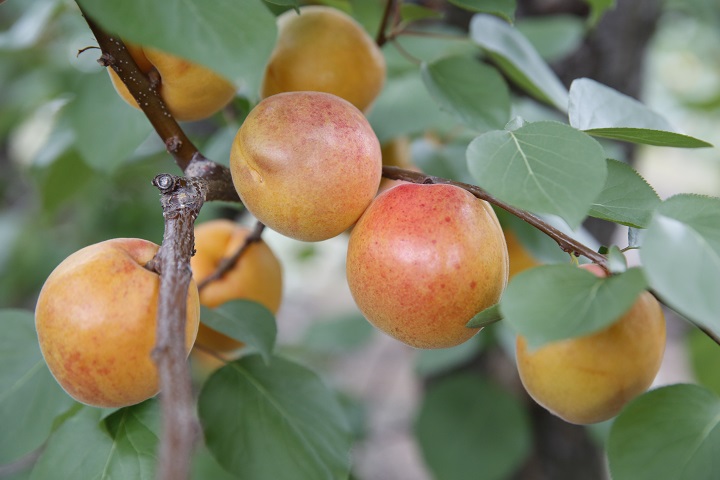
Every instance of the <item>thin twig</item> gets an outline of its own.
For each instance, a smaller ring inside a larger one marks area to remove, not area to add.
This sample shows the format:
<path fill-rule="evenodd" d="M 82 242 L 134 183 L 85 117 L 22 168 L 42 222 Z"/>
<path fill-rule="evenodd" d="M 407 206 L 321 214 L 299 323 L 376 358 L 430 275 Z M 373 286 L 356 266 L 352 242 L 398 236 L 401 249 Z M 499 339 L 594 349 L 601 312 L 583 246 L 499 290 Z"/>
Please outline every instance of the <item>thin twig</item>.
<path fill-rule="evenodd" d="M 607 260 L 605 256 L 597 252 L 562 232 L 533 214 L 510 205 L 494 197 L 479 187 L 473 185 L 433 176 L 414 171 L 388 166 L 383 166 L 383 176 L 390 179 L 423 184 L 447 184 L 457 186 L 464 189 L 477 197 L 501 208 L 530 224 L 552 238 L 563 251 L 577 256 L 581 255 L 585 257 L 607 269 Z"/>
<path fill-rule="evenodd" d="M 386 3 L 376 39 L 376 43 L 378 47 L 382 47 L 387 41 L 386 33 L 393 9 L 395 1 L 393 0 L 386 0 Z"/>
<path fill-rule="evenodd" d="M 212 282 L 220 279 L 228 272 L 232 269 L 241 257 L 248 249 L 252 244 L 261 240 L 262 232 L 264 231 L 265 225 L 259 221 L 257 221 L 251 234 L 246 237 L 244 242 L 232 256 L 224 259 L 220 262 L 216 270 L 207 277 L 197 284 L 200 291 Z"/>

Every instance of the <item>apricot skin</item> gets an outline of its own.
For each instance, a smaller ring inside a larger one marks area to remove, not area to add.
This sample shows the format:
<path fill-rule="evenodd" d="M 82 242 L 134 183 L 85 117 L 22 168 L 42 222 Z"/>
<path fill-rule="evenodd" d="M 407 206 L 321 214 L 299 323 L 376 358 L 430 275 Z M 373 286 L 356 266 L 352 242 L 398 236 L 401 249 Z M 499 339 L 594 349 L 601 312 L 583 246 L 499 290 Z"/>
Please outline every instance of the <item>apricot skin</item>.
<path fill-rule="evenodd" d="M 516 347 L 517 366 L 523 385 L 534 400 L 552 413 L 570 423 L 587 424 L 605 421 L 617 415 L 625 404 L 648 389 L 658 372 L 664 352 L 666 333 L 664 316 L 657 300 L 648 292 L 643 292 L 628 312 L 606 329 L 586 336 L 550 343 L 534 351 L 529 351 L 526 341 L 522 336 L 517 336 Z M 600 277 L 606 274 L 597 265 L 582 266 Z"/>
<path fill-rule="evenodd" d="M 195 121 L 210 117 L 229 103 L 235 95 L 236 90 L 232 83 L 210 69 L 178 57 L 152 48 L 139 46 L 125 42 L 129 52 L 143 73 L 148 74 L 154 67 L 160 76 L 159 93 L 170 112 L 179 121 Z M 130 105 L 136 108 L 140 108 L 135 100 L 117 74 L 112 68 L 108 68 L 112 84 L 120 96 Z"/>
<path fill-rule="evenodd" d="M 384 56 L 374 41 L 354 19 L 341 11 L 324 6 L 301 7 L 299 16 L 293 9 L 277 17 L 279 30 L 277 43 L 265 70 L 261 94 L 263 98 L 279 93 L 293 91 L 319 91 L 333 94 L 345 99 L 365 112 L 382 90 L 386 73 Z"/>
<path fill-rule="evenodd" d="M 303 241 L 320 241 L 336 236 L 354 224 L 373 199 L 378 189 L 382 169 L 380 145 L 371 127 L 361 112 L 348 102 L 336 96 L 318 92 L 290 92 L 272 96 L 262 101 L 252 110 L 239 130 L 231 148 L 230 165 L 234 185 L 245 206 L 260 221 L 283 235 Z"/>
<path fill-rule="evenodd" d="M 106 241 L 86 247 L 69 256 L 51 273 L 41 290 L 36 308 L 35 319 L 41 351 L 52 374 L 67 393 L 80 402 L 99 407 L 120 407 L 139 403 L 158 393 L 158 374 L 150 355 L 155 344 L 157 307 L 160 277 L 143 266 L 153 258 L 159 246 L 146 240 L 121 238 Z M 196 336 L 199 319 L 199 303 L 197 289 L 193 281 L 189 287 L 187 304 L 186 349 L 188 354 Z"/>
<path fill-rule="evenodd" d="M 475 314 L 498 302 L 507 282 L 508 270 L 507 250 L 501 228 L 491 207 L 462 189 L 448 185 L 401 184 L 380 194 L 357 223 L 350 235 L 347 257 L 347 278 L 353 298 L 363 314 L 378 329 L 411 346 L 419 348 L 448 348 L 462 343 L 480 331 L 464 326 Z"/>
<path fill-rule="evenodd" d="M 200 292 L 200 303 L 210 308 L 214 308 L 234 299 L 245 299 L 255 301 L 263 305 L 275 314 L 278 310 L 282 299 L 282 269 L 279 261 L 266 243 L 261 240 L 251 244 L 245 251 L 237 263 L 222 277 L 207 284 Z M 201 223 L 195 227 L 195 244 L 196 252 L 190 261 L 194 279 L 199 284 L 217 269 L 221 261 L 232 256 L 243 245 L 251 230 L 232 221 L 219 219 Z M 200 323 L 196 344 L 217 352 L 229 352 L 242 347 L 243 343 L 237 341 Z"/>

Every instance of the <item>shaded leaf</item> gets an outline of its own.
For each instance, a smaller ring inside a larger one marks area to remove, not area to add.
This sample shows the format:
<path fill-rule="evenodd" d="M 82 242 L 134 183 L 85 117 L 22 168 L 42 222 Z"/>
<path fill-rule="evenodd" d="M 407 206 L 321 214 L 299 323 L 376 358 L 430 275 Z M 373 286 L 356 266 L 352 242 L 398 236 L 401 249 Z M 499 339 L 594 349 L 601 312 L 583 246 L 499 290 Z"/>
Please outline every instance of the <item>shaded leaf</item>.
<path fill-rule="evenodd" d="M 608 443 L 608 458 L 613 480 L 654 480 L 659 478 L 677 480 L 712 480 L 717 478 L 717 453 L 720 449 L 720 397 L 698 385 L 672 385 L 649 392 L 630 403 L 614 421 Z"/>
<path fill-rule="evenodd" d="M 720 210 L 720 198 L 682 194 L 670 198 L 659 206 L 648 228 L 640 254 L 649 284 L 662 298 L 663 302 L 683 315 L 709 329 L 720 337 L 720 296 L 717 289 L 720 284 Z"/>
<path fill-rule="evenodd" d="M 568 105 L 568 95 L 567 91 L 555 74 L 540 56 L 532 45 L 519 31 L 500 19 L 491 15 L 477 14 L 472 18 L 470 26 L 471 39 L 487 52 L 492 60 L 519 86 L 533 96 L 544 102 L 551 104 L 563 112 L 567 111 Z"/>
<path fill-rule="evenodd" d="M 101 409 L 86 407 L 62 425 L 51 437 L 44 451 L 32 472 L 31 480 L 43 480 L 52 478 L 97 480 L 104 479 L 150 480 L 155 478 L 156 450 L 158 441 L 157 432 L 159 417 L 159 408 L 156 401 L 152 400 L 130 407 L 123 408 L 101 421 Z"/>
<path fill-rule="evenodd" d="M 653 145 L 691 148 L 708 147 L 708 143 L 683 134 L 677 133 L 666 119 L 636 100 L 613 89 L 588 78 L 574 80 L 570 88 L 569 107 L 569 117 L 570 125 L 595 136 Z"/>
<path fill-rule="evenodd" d="M 133 154 L 142 141 L 148 137 L 152 128 L 150 124 L 140 111 L 128 106 L 114 90 L 106 73 L 83 75 L 77 88 L 80 94 L 66 106 L 61 115 L 66 117 L 75 133 L 76 140 L 75 145 L 86 163 L 94 169 L 110 173 L 117 168 Z"/>
<path fill-rule="evenodd" d="M 348 352 L 363 346 L 371 339 L 374 329 L 366 319 L 360 313 L 355 312 L 327 320 L 323 320 L 313 323 L 306 331 L 302 343 L 315 351 L 339 354 Z"/>
<path fill-rule="evenodd" d="M 277 333 L 277 328 L 274 315 L 264 306 L 256 302 L 245 300 L 233 300 L 213 309 L 201 306 L 201 320 L 203 324 L 236 340 L 256 348 L 266 362 L 270 361 Z"/>
<path fill-rule="evenodd" d="M 473 12 L 493 14 L 509 22 L 512 22 L 514 18 L 516 6 L 516 0 L 449 0 L 449 2 L 465 10 Z"/>
<path fill-rule="evenodd" d="M 465 363 L 478 354 L 484 348 L 483 336 L 479 335 L 473 337 L 469 340 L 455 347 L 438 349 L 422 349 L 417 352 L 417 358 L 415 364 L 415 369 L 419 375 L 425 376 L 434 375 Z"/>
<path fill-rule="evenodd" d="M 447 377 L 431 385 L 424 398 L 416 424 L 415 430 L 425 461 L 437 478 L 459 480 L 499 480 L 507 478 L 522 465 L 524 460 L 530 452 L 531 434 L 526 412 L 515 396 L 478 376 L 469 373 Z"/>
<path fill-rule="evenodd" d="M 467 150 L 468 168 L 480 186 L 493 195 L 517 207 L 535 212 L 559 215 L 574 228 L 578 226 L 590 209 L 592 203 L 601 191 L 605 182 L 606 174 L 605 154 L 601 146 L 591 137 L 564 124 L 553 122 L 539 122 L 527 124 L 513 131 L 494 131 L 483 134 L 472 141 Z"/>
<path fill-rule="evenodd" d="M 10 463 L 40 447 L 50 434 L 56 419 L 75 405 L 74 401 L 65 393 L 52 376 L 47 367 L 40 351 L 34 325 L 34 314 L 28 311 L 7 309 L 0 311 L 0 324 L 3 330 L 0 336 L 0 426 L 0 464 Z"/>
<path fill-rule="evenodd" d="M 585 31 L 584 23 L 579 17 L 568 15 L 545 15 L 536 17 L 527 17 L 517 20 L 515 26 L 531 43 L 543 59 L 549 62 L 561 59 L 578 48 L 583 39 Z"/>
<path fill-rule="evenodd" d="M 466 327 L 471 328 L 481 328 L 488 325 L 499 321 L 503 319 L 502 314 L 500 310 L 500 304 L 496 304 L 490 307 L 489 307 L 475 315 L 466 325 Z"/>
<path fill-rule="evenodd" d="M 510 96 L 507 86 L 499 73 L 491 67 L 482 64 L 470 57 L 448 57 L 430 64 L 424 63 L 421 68 L 422 78 L 427 89 L 443 110 L 453 115 L 469 127 L 481 131 L 502 128 L 510 119 Z"/>
<path fill-rule="evenodd" d="M 607 159 L 607 178 L 602 191 L 594 202 L 588 215 L 594 217 L 619 223 L 630 227 L 641 228 L 646 228 L 650 221 L 653 211 L 661 202 L 656 192 L 631 166 L 619 161 Z"/>
<path fill-rule="evenodd" d="M 443 14 L 433 9 L 414 4 L 402 3 L 400 6 L 400 15 L 402 20 L 409 23 L 420 20 L 442 18 Z"/>
<path fill-rule="evenodd" d="M 637 268 L 632 268 L 621 274 L 605 278 L 600 278 L 589 272 L 571 265 L 550 265 L 537 267 L 517 274 L 509 284 L 501 300 L 501 311 L 506 320 L 518 333 L 526 338 L 531 348 L 537 348 L 549 342 L 591 334 L 608 326 L 622 316 L 633 304 L 638 296 L 647 286 L 641 270 Z"/>
<path fill-rule="evenodd" d="M 215 372 L 205 384 L 200 394 L 198 406 L 208 448 L 221 465 L 239 478 L 290 480 L 307 480 L 346 478 L 349 471 L 350 429 L 336 397 L 312 371 L 280 357 L 274 357 L 269 367 L 258 356 L 252 355 L 233 362 Z"/>

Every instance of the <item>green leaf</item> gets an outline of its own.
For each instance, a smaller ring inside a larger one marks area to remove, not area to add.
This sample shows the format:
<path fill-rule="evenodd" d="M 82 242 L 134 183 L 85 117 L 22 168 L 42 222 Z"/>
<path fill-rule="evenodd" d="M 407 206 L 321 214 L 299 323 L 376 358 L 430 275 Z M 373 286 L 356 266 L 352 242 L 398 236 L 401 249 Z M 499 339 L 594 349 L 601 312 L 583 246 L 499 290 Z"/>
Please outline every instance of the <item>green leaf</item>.
<path fill-rule="evenodd" d="M 563 112 L 567 111 L 568 105 L 568 95 L 567 91 L 550 67 L 545 63 L 529 41 L 517 30 L 502 20 L 490 15 L 477 14 L 472 19 L 470 25 L 470 32 L 472 40 L 488 53 L 491 59 L 520 87 L 536 98 L 552 105 Z"/>
<path fill-rule="evenodd" d="M 96 170 L 111 172 L 130 157 L 140 144 L 151 133 L 151 125 L 140 111 L 128 106 L 114 90 L 106 73 L 83 75 L 75 90 L 81 92 L 63 111 L 76 135 L 75 145 L 87 164 Z"/>
<path fill-rule="evenodd" d="M 257 91 L 268 59 L 275 44 L 277 31 L 275 18 L 261 0 L 215 0 L 210 9 L 204 0 L 129 0 L 118 2 L 111 0 L 79 0 L 80 6 L 107 30 L 135 43 L 150 46 L 204 65 L 234 81 L 241 80 L 254 95 Z"/>
<path fill-rule="evenodd" d="M 415 369 L 420 376 L 428 376 L 437 374 L 466 363 L 481 351 L 485 345 L 482 342 L 483 336 L 475 336 L 469 340 L 455 347 L 439 349 L 418 350 L 415 365 Z"/>
<path fill-rule="evenodd" d="M 508 88 L 501 76 L 494 68 L 482 64 L 473 58 L 456 56 L 445 58 L 430 64 L 422 63 L 421 75 L 427 89 L 442 109 L 453 115 L 469 127 L 481 131 L 503 128 L 510 118 L 510 97 Z"/>
<path fill-rule="evenodd" d="M 466 325 L 469 328 L 481 328 L 493 323 L 497 322 L 503 319 L 502 314 L 500 310 L 500 305 L 499 303 L 489 307 L 475 315 Z"/>
<path fill-rule="evenodd" d="M 687 349 L 691 362 L 693 372 L 700 384 L 713 391 L 715 394 L 720 395 L 720 371 L 717 367 L 720 362 L 720 349 L 715 341 L 699 329 L 692 329 L 687 335 Z"/>
<path fill-rule="evenodd" d="M 245 300 L 234 300 L 214 309 L 201 306 L 201 320 L 203 324 L 236 340 L 256 348 L 266 363 L 271 359 L 277 333 L 277 328 L 274 315 L 264 306 L 256 302 Z"/>
<path fill-rule="evenodd" d="M 398 136 L 423 132 L 428 129 L 441 128 L 456 124 L 453 118 L 440 111 L 423 84 L 418 72 L 412 72 L 388 80 L 383 90 L 370 111 L 368 118 L 381 143 L 388 141 Z"/>
<path fill-rule="evenodd" d="M 516 6 L 516 0 L 449 0 L 449 2 L 461 8 L 472 12 L 485 13 L 495 15 L 503 19 L 508 22 L 512 22 L 514 18 Z"/>
<path fill-rule="evenodd" d="M 543 59 L 549 62 L 561 59 L 577 49 L 583 40 L 585 30 L 583 21 L 579 17 L 568 15 L 545 15 L 538 17 L 527 17 L 517 20 L 515 26 L 532 44 Z"/>
<path fill-rule="evenodd" d="M 151 400 L 140 404 L 122 409 L 102 421 L 100 409 L 86 407 L 67 421 L 53 434 L 32 473 L 31 480 L 44 480 L 52 478 L 83 479 L 113 479 L 151 480 L 155 478 L 156 451 L 158 440 L 157 434 L 159 415 L 159 408 L 156 401 Z"/>
<path fill-rule="evenodd" d="M 306 331 L 302 343 L 314 351 L 323 353 L 334 354 L 346 353 L 363 346 L 370 340 L 374 332 L 373 328 L 369 323 L 360 313 L 354 312 L 331 319 L 315 321 Z"/>
<path fill-rule="evenodd" d="M 585 0 L 586 3 L 590 5 L 591 11 L 588 21 L 590 26 L 595 26 L 601 19 L 604 14 L 607 10 L 615 7 L 616 0 Z"/>
<path fill-rule="evenodd" d="M 281 357 L 274 357 L 269 367 L 258 356 L 252 355 L 233 362 L 215 372 L 205 384 L 200 394 L 198 408 L 208 448 L 223 467 L 238 477 L 251 479 L 304 480 L 347 478 L 349 471 L 350 432 L 348 423 L 336 397 L 312 371 Z"/>
<path fill-rule="evenodd" d="M 718 478 L 717 454 L 720 449 L 720 397 L 698 385 L 672 385 L 649 392 L 630 403 L 614 421 L 608 443 L 608 457 L 613 480 L 654 480 L 658 479 L 687 480 L 712 480 Z"/>
<path fill-rule="evenodd" d="M 55 419 L 74 406 L 75 402 L 60 387 L 50 373 L 41 354 L 34 326 L 34 314 L 28 311 L 7 309 L 0 311 L 0 323 L 2 330 L 0 337 L 0 426 L 0 464 L 10 463 L 33 451 L 42 445 L 51 433 Z"/>
<path fill-rule="evenodd" d="M 401 3 L 400 8 L 400 14 L 402 21 L 410 23 L 420 20 L 442 18 L 443 14 L 440 12 L 429 8 L 414 4 Z"/>
<path fill-rule="evenodd" d="M 593 138 L 564 124 L 553 122 L 539 122 L 527 124 L 513 131 L 494 131 L 483 134 L 472 141 L 467 150 L 468 168 L 480 186 L 493 195 L 517 207 L 539 213 L 555 214 L 565 219 L 572 228 L 576 228 L 587 214 L 592 203 L 601 191 L 606 179 L 606 164 L 604 150 Z"/>
<path fill-rule="evenodd" d="M 39 184 L 44 212 L 53 213 L 67 201 L 83 191 L 83 187 L 93 179 L 97 178 L 96 172 L 87 164 L 75 150 L 69 150 L 62 154 L 50 165 L 39 173 Z"/>
<path fill-rule="evenodd" d="M 608 254 L 608 267 L 611 273 L 621 273 L 626 271 L 628 267 L 626 258 L 622 252 L 617 246 L 614 245 L 609 248 Z"/>
<path fill-rule="evenodd" d="M 462 374 L 444 378 L 430 387 L 424 398 L 416 424 L 416 434 L 426 462 L 437 479 L 470 480 L 498 480 L 507 478 L 522 465 L 531 448 L 531 433 L 526 412 L 515 396 L 482 378 L 471 374 Z"/>
<path fill-rule="evenodd" d="M 414 164 L 418 166 L 421 170 L 429 175 L 437 176 L 467 183 L 472 183 L 474 180 L 468 170 L 465 154 L 468 145 L 467 141 L 456 141 L 449 143 L 439 143 L 430 139 L 424 138 L 418 138 L 413 141 L 411 145 L 411 157 Z"/>
<path fill-rule="evenodd" d="M 651 145 L 691 148 L 710 147 L 709 143 L 677 132 L 666 119 L 636 100 L 613 89 L 588 78 L 574 80 L 570 88 L 569 107 L 569 123 L 574 127 L 595 136 Z"/>
<path fill-rule="evenodd" d="M 717 289 L 720 284 L 720 210 L 720 198 L 682 194 L 671 197 L 659 206 L 648 228 L 641 251 L 641 258 L 650 285 L 662 298 L 663 302 L 683 315 L 720 335 L 720 296 Z"/>
<path fill-rule="evenodd" d="M 634 228 L 646 228 L 650 221 L 653 211 L 661 202 L 656 192 L 631 166 L 619 161 L 607 159 L 607 178 L 603 190 L 594 202 L 588 215 L 593 217 L 611 221 Z"/>
<path fill-rule="evenodd" d="M 508 286 L 501 300 L 501 311 L 506 320 L 518 333 L 526 337 L 531 348 L 537 348 L 549 342 L 591 334 L 608 326 L 620 318 L 633 304 L 638 296 L 647 286 L 641 270 L 637 268 L 632 268 L 621 274 L 605 278 L 600 278 L 585 270 L 571 265 L 550 265 L 537 267 L 523 272 L 515 276 Z"/>

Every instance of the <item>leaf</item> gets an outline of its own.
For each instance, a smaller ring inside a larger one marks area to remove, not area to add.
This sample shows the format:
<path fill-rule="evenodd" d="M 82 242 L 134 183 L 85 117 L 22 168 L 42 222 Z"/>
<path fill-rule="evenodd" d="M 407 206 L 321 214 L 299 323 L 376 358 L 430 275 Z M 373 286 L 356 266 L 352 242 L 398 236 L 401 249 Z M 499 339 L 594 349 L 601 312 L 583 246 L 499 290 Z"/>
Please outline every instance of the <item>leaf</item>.
<path fill-rule="evenodd" d="M 608 457 L 613 480 L 654 480 L 659 478 L 677 480 L 711 480 L 717 478 L 717 454 L 720 449 L 720 397 L 698 385 L 672 385 L 649 392 L 630 403 L 614 421 L 608 443 Z"/>
<path fill-rule="evenodd" d="M 428 129 L 438 128 L 442 129 L 455 124 L 453 118 L 440 111 L 423 84 L 419 74 L 415 71 L 388 80 L 384 89 L 374 104 L 367 117 L 382 144 L 398 136 L 423 132 Z"/>
<path fill-rule="evenodd" d="M 621 274 L 605 278 L 600 278 L 589 272 L 571 265 L 550 265 L 537 267 L 517 274 L 509 284 L 501 300 L 501 311 L 506 320 L 518 333 L 526 338 L 531 348 L 537 348 L 549 342 L 591 334 L 608 326 L 620 318 L 633 304 L 638 295 L 647 287 L 641 269 L 632 268 Z"/>
<path fill-rule="evenodd" d="M 147 138 L 151 131 L 151 125 L 140 111 L 128 106 L 114 90 L 105 72 L 96 74 L 83 75 L 76 90 L 81 93 L 64 108 L 62 115 L 66 116 L 76 136 L 75 145 L 87 164 L 97 171 L 112 172 L 131 156 L 143 140 Z"/>
<path fill-rule="evenodd" d="M 503 19 L 508 22 L 512 22 L 514 18 L 516 6 L 516 0 L 449 0 L 450 3 L 455 5 L 459 8 L 473 12 L 486 13 L 495 15 Z"/>
<path fill-rule="evenodd" d="M 265 362 L 270 362 L 277 334 L 277 328 L 274 315 L 265 307 L 259 303 L 247 300 L 233 300 L 213 309 L 201 306 L 201 319 L 202 323 L 213 329 L 222 333 L 227 336 L 256 348 L 261 355 Z"/>
<path fill-rule="evenodd" d="M 88 14 L 107 30 L 135 43 L 150 46 L 206 66 L 234 81 L 241 79 L 251 92 L 257 92 L 268 59 L 275 44 L 277 31 L 275 18 L 261 0 L 215 0 L 210 9 L 204 0 L 127 0 L 120 2 L 112 0 L 80 0 L 79 3 Z"/>
<path fill-rule="evenodd" d="M 233 362 L 215 372 L 205 384 L 200 394 L 198 408 L 205 435 L 206 444 L 213 455 L 222 466 L 239 478 L 257 479 L 304 480 L 347 478 L 349 471 L 350 429 L 337 398 L 312 371 L 281 357 L 274 357 L 269 367 L 256 354 Z"/>
<path fill-rule="evenodd" d="M 590 5 L 591 12 L 589 17 L 588 22 L 590 26 L 595 26 L 601 19 L 604 14 L 607 10 L 615 7 L 616 0 L 585 0 L 586 4 Z"/>
<path fill-rule="evenodd" d="M 528 124 L 513 131 L 492 131 L 475 138 L 470 144 L 467 151 L 468 168 L 480 186 L 493 195 L 517 207 L 534 212 L 559 215 L 569 223 L 572 228 L 576 228 L 584 218 L 603 187 L 606 177 L 606 165 L 604 150 L 594 139 L 564 124 L 553 122 L 538 122 Z"/>
<path fill-rule="evenodd" d="M 608 267 L 611 273 L 619 274 L 626 271 L 628 267 L 626 258 L 622 252 L 617 246 L 613 245 L 610 248 L 607 255 L 608 261 Z"/>
<path fill-rule="evenodd" d="M 69 150 L 62 154 L 51 164 L 39 173 L 39 184 L 44 212 L 53 213 L 67 201 L 83 191 L 82 187 L 97 177 L 96 173 L 81 157 L 77 151 Z"/>
<path fill-rule="evenodd" d="M 68 420 L 53 434 L 32 473 L 31 480 L 43 480 L 53 478 L 71 478 L 92 480 L 106 479 L 151 480 L 155 478 L 156 451 L 158 440 L 157 434 L 159 415 L 159 408 L 156 401 L 152 400 L 134 406 L 124 408 L 111 415 L 104 421 L 100 421 L 101 409 L 86 407 Z"/>
<path fill-rule="evenodd" d="M 720 210 L 720 198 L 682 194 L 670 198 L 659 206 L 648 228 L 640 254 L 649 284 L 662 298 L 663 302 L 686 317 L 720 335 L 720 296 L 718 290 L 720 283 Z"/>
<path fill-rule="evenodd" d="M 607 159 L 607 178 L 603 190 L 594 202 L 588 215 L 594 217 L 622 224 L 630 227 L 641 228 L 646 228 L 650 221 L 653 211 L 661 202 L 656 192 L 631 166 L 617 160 Z"/>
<path fill-rule="evenodd" d="M 569 125 L 595 136 L 652 145 L 691 148 L 710 147 L 709 143 L 677 132 L 666 119 L 636 100 L 613 89 L 588 78 L 574 80 L 570 88 L 569 107 Z"/>
<path fill-rule="evenodd" d="M 306 331 L 302 343 L 314 351 L 323 353 L 334 354 L 346 353 L 363 346 L 371 339 L 374 329 L 360 313 L 353 312 L 328 320 L 321 320 L 313 323 Z"/>
<path fill-rule="evenodd" d="M 715 341 L 703 332 L 698 329 L 692 329 L 686 336 L 687 343 L 686 344 L 692 367 L 693 374 L 700 384 L 713 391 L 716 395 L 720 395 L 720 371 L 717 367 L 720 362 L 720 349 Z"/>
<path fill-rule="evenodd" d="M 0 324 L 3 330 L 0 336 L 0 426 L 0 464 L 6 464 L 17 460 L 41 446 L 51 433 L 55 419 L 70 409 L 76 404 L 61 388 L 50 373 L 40 351 L 34 325 L 34 315 L 30 311 L 5 309 L 0 311 Z"/>
<path fill-rule="evenodd" d="M 421 74 L 426 87 L 441 109 L 453 115 L 469 127 L 481 131 L 503 128 L 510 118 L 510 95 L 507 86 L 499 73 L 493 68 L 482 64 L 473 58 L 456 56 L 445 58 L 430 64 L 422 63 Z"/>
<path fill-rule="evenodd" d="M 20 18 L 15 21 L 9 29 L 0 33 L 0 50 L 19 50 L 26 49 L 34 45 L 42 36 L 47 31 L 48 25 L 52 20 L 53 16 L 58 11 L 58 2 L 55 0 L 42 0 L 30 3 Z"/>
<path fill-rule="evenodd" d="M 568 15 L 545 15 L 538 17 L 526 17 L 518 20 L 515 25 L 519 32 L 526 37 L 545 61 L 549 62 L 559 60 L 576 50 L 580 45 L 584 37 L 585 29 L 583 21 L 579 17 Z"/>
<path fill-rule="evenodd" d="M 443 14 L 441 12 L 425 7 L 419 5 L 402 3 L 400 6 L 400 14 L 402 21 L 410 23 L 420 20 L 442 18 Z"/>
<path fill-rule="evenodd" d="M 471 328 L 481 328 L 493 323 L 497 322 L 503 319 L 502 315 L 500 311 L 500 304 L 496 304 L 489 307 L 475 315 L 466 325 L 466 327 Z"/>
<path fill-rule="evenodd" d="M 437 479 L 469 479 L 498 480 L 507 478 L 523 464 L 531 449 L 531 432 L 526 412 L 515 396 L 474 374 L 461 374 L 444 378 L 436 383 L 432 383 L 424 398 L 416 424 L 416 435 L 426 462 Z"/>
<path fill-rule="evenodd" d="M 472 40 L 488 53 L 491 59 L 520 87 L 536 98 L 554 106 L 563 112 L 567 111 L 568 105 L 568 95 L 567 91 L 550 67 L 545 63 L 529 41 L 517 30 L 502 20 L 490 15 L 477 14 L 472 19 L 470 25 L 470 33 Z"/>

